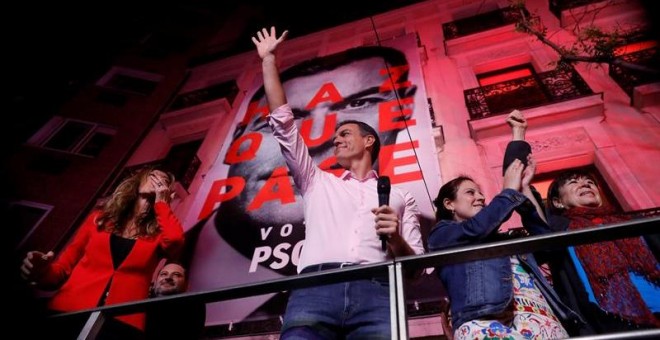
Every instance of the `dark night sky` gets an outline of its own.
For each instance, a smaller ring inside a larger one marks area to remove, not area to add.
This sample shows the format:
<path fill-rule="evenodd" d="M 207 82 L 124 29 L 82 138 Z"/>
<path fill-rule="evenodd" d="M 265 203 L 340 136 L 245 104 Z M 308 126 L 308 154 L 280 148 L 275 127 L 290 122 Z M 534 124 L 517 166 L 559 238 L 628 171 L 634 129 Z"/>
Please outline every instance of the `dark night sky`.
<path fill-rule="evenodd" d="M 132 27 L 139 26 L 154 20 L 178 20 L 169 13 L 177 2 L 134 1 L 117 0 L 73 4 L 61 2 L 48 3 L 37 6 L 28 2 L 14 4 L 10 14 L 15 23 L 7 33 L 5 45 L 9 63 L 5 75 L 10 85 L 8 95 L 11 127 L 15 134 L 11 136 L 11 146 L 22 143 L 57 110 L 61 103 L 74 94 L 80 87 L 97 79 L 112 61 L 115 54 L 125 46 L 126 36 L 131 34 Z M 239 39 L 235 47 L 235 51 L 245 51 L 252 47 L 249 37 L 257 29 L 272 25 L 289 30 L 293 36 L 299 36 L 416 3 L 421 0 L 337 0 L 326 2 L 305 2 L 293 5 L 294 1 L 229 0 L 218 1 L 203 0 L 178 1 L 188 7 L 195 6 L 209 10 L 221 17 L 237 4 L 255 6 L 256 15 L 248 20 L 244 37 Z"/>
<path fill-rule="evenodd" d="M 130 2 L 120 1 L 104 1 L 81 4 L 53 3 L 33 8 L 31 4 L 18 5 L 12 14 L 18 23 L 9 32 L 10 60 L 16 67 L 11 69 L 12 79 L 17 79 L 19 84 L 29 85 L 34 83 L 35 77 L 45 73 L 55 78 L 76 76 L 81 72 L 86 73 L 85 68 L 99 62 L 105 63 L 121 47 L 120 42 L 127 29 L 134 22 L 148 22 L 155 19 L 166 11 L 162 6 L 177 6 L 146 1 Z M 297 36 L 320 30 L 387 11 L 391 9 L 410 5 L 421 1 L 417 0 L 339 0 L 292 5 L 293 1 L 269 1 L 247 0 L 201 1 L 181 1 L 188 5 L 199 6 L 222 15 L 238 3 L 256 6 L 255 12 L 263 11 L 265 14 L 251 18 L 247 25 L 250 32 L 255 28 L 273 25 L 288 29 Z M 252 47 L 249 39 L 242 39 L 236 47 L 240 50 Z M 49 83 L 56 79 L 40 79 Z M 304 14 L 297 16 L 294 10 Z"/>

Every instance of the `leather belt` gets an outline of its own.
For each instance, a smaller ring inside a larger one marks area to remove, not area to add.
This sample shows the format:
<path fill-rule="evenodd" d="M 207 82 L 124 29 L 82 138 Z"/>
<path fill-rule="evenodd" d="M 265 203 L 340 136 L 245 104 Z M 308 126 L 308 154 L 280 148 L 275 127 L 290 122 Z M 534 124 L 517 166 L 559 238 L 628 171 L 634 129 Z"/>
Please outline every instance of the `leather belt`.
<path fill-rule="evenodd" d="M 344 262 L 332 262 L 330 263 L 324 263 L 312 265 L 305 267 L 301 272 L 301 274 L 306 273 L 315 272 L 334 269 L 344 268 L 345 267 L 358 265 L 356 263 Z"/>

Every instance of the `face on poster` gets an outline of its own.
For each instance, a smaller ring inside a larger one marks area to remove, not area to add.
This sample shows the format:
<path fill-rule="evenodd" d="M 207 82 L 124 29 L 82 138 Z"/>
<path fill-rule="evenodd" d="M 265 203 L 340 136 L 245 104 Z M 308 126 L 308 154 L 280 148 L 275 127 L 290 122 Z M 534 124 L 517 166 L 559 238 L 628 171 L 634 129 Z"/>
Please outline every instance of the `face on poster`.
<path fill-rule="evenodd" d="M 267 123 L 268 108 L 260 80 L 249 92 L 238 110 L 234 125 L 236 129 L 226 137 L 221 152 L 197 193 L 185 224 L 195 231 L 190 274 L 191 290 L 199 291 L 270 279 L 295 274 L 300 252 L 304 244 L 303 200 L 288 173 L 284 159 Z M 415 37 L 411 35 L 394 40 L 386 46 L 359 47 L 335 54 L 305 61 L 285 69 L 281 75 L 289 104 L 292 108 L 297 126 L 314 160 L 320 168 L 338 175 L 344 171 L 337 166 L 333 153 L 332 137 L 338 123 L 347 119 L 363 121 L 377 130 L 381 141 L 380 155 L 375 167 L 381 176 L 389 176 L 393 186 L 400 186 L 413 194 L 422 213 L 421 222 L 433 220 L 434 213 L 428 192 L 435 193 L 439 188 L 440 174 Z M 212 323 L 239 321 L 251 315 L 267 297 L 242 300 L 240 304 L 230 301 L 210 304 L 207 320 Z M 334 243 L 342 240 L 327 240 Z"/>

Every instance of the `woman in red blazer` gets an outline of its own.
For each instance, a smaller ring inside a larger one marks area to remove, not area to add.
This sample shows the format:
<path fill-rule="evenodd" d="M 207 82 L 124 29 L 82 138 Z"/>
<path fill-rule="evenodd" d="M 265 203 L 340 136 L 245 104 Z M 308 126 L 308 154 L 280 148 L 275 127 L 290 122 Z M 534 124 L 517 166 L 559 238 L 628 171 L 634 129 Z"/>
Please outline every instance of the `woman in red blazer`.
<path fill-rule="evenodd" d="M 175 257 L 183 243 L 183 228 L 169 206 L 175 176 L 149 167 L 139 171 L 119 184 L 113 194 L 88 217 L 71 241 L 55 261 L 53 252 L 44 253 L 36 251 L 28 252 L 21 268 L 23 277 L 39 287 L 47 289 L 59 289 L 49 301 L 49 308 L 57 312 L 67 312 L 107 305 L 146 299 L 153 273 L 162 257 Z M 144 328 L 144 313 L 117 316 L 115 324 L 139 335 Z"/>

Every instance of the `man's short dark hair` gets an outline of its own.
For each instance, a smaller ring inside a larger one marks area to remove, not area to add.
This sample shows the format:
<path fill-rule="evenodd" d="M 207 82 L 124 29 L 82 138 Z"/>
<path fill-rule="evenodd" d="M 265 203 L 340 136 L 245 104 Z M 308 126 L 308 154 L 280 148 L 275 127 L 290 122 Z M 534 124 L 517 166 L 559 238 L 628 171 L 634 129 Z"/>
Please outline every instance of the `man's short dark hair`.
<path fill-rule="evenodd" d="M 184 277 L 187 277 L 187 269 L 185 265 L 181 262 L 177 260 L 171 260 L 167 259 L 159 271 L 159 272 L 166 266 L 170 264 L 174 264 L 179 266 L 183 268 L 184 272 Z"/>
<path fill-rule="evenodd" d="M 351 124 L 355 124 L 358 126 L 361 136 L 364 137 L 371 135 L 375 138 L 373 146 L 372 144 L 372 149 L 370 153 L 371 157 L 372 166 L 378 158 L 379 153 L 380 149 L 380 140 L 378 135 L 374 128 L 367 124 L 361 121 L 353 120 L 344 120 L 337 125 L 336 131 L 343 125 Z"/>

